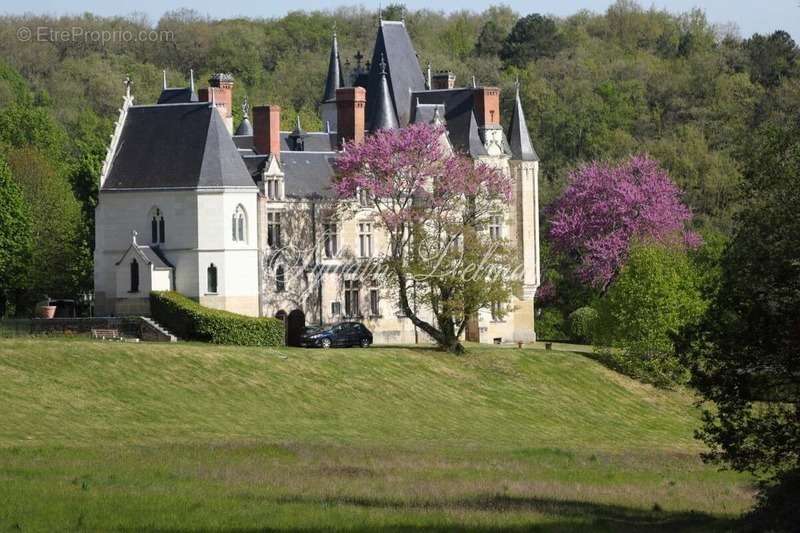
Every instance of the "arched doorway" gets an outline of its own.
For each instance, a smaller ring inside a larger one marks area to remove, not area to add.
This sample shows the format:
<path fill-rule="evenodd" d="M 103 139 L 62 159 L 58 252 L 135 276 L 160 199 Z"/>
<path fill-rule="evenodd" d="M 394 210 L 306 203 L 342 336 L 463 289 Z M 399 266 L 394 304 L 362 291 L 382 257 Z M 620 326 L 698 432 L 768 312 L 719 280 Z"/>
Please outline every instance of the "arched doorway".
<path fill-rule="evenodd" d="M 297 308 L 289 313 L 287 321 L 287 335 L 286 337 L 287 345 L 292 346 L 300 346 L 301 339 L 305 326 L 305 313 Z"/>
<path fill-rule="evenodd" d="M 284 326 L 284 343 L 286 346 L 287 342 L 287 327 L 288 325 L 287 314 L 284 310 L 280 310 L 275 314 L 275 318 L 280 320 L 283 322 Z"/>

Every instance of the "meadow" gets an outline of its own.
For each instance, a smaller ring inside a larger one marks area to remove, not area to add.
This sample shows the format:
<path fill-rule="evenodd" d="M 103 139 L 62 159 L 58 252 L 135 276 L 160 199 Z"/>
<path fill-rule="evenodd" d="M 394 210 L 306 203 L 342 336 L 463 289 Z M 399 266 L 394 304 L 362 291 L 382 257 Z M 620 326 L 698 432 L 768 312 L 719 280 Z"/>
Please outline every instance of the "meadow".
<path fill-rule="evenodd" d="M 737 517 L 754 503 L 752 479 L 701 463 L 702 445 L 692 437 L 699 420 L 690 391 L 660 390 L 623 377 L 566 345 L 562 350 L 471 346 L 467 355 L 458 357 L 419 347 L 315 350 L 226 347 L 190 343 L 140 344 L 62 339 L 0 339 L 0 530 L 163 531 L 375 530 L 724 531 L 737 527 Z"/>

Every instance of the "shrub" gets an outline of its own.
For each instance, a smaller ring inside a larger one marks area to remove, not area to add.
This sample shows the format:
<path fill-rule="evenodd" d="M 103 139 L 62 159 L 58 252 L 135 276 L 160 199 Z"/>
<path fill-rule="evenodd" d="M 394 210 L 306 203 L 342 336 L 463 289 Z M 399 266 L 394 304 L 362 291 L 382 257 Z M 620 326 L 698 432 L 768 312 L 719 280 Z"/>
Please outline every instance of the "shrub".
<path fill-rule="evenodd" d="M 537 340 L 562 341 L 567 340 L 565 319 L 560 310 L 556 308 L 543 308 L 535 320 L 535 328 Z"/>
<path fill-rule="evenodd" d="M 154 292 L 150 294 L 151 311 L 152 317 L 180 338 L 222 344 L 257 346 L 280 346 L 284 344 L 284 323 L 276 318 L 260 318 L 241 315 L 231 312 L 204 307 L 192 300 L 176 292 Z"/>
<path fill-rule="evenodd" d="M 586 343 L 591 342 L 591 333 L 594 327 L 594 323 L 597 319 L 597 311 L 591 307 L 586 306 L 577 309 L 568 315 L 568 323 L 572 341 L 582 343 Z"/>
<path fill-rule="evenodd" d="M 673 335 L 682 328 L 699 320 L 707 305 L 697 286 L 697 276 L 685 251 L 677 248 L 652 244 L 633 246 L 628 263 L 597 305 L 597 318 L 592 336 L 596 349 L 601 355 L 610 359 L 625 373 L 660 386 L 687 381 L 688 374 L 675 351 Z"/>

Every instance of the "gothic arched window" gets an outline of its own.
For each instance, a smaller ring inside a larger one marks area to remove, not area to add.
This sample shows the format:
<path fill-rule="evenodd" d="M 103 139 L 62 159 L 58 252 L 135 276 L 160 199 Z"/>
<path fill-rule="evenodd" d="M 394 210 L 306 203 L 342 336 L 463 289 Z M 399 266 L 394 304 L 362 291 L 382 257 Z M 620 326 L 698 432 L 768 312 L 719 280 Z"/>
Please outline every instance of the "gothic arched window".
<path fill-rule="evenodd" d="M 232 240 L 235 242 L 247 242 L 247 224 L 246 213 L 242 205 L 238 205 L 234 213 L 232 219 Z"/>
<path fill-rule="evenodd" d="M 207 270 L 207 293 L 217 293 L 217 286 L 218 288 L 217 279 L 217 267 L 212 263 Z"/>
<path fill-rule="evenodd" d="M 130 264 L 130 292 L 135 293 L 139 292 L 139 266 L 137 260 L 133 259 Z"/>
<path fill-rule="evenodd" d="M 165 243 L 165 221 L 162 213 L 159 208 L 155 207 L 151 209 L 150 217 L 151 223 L 151 243 L 156 244 Z"/>

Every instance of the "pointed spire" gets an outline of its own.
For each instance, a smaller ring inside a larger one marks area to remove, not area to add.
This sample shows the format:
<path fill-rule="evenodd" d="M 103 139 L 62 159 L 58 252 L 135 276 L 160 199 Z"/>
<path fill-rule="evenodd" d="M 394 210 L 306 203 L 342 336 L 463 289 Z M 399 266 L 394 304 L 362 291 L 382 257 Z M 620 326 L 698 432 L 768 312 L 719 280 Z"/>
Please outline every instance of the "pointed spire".
<path fill-rule="evenodd" d="M 330 53 L 328 71 L 322 102 L 335 100 L 336 94 L 336 90 L 344 85 L 338 47 L 338 41 L 336 32 L 334 27 L 332 40 L 332 44 Z"/>
<path fill-rule="evenodd" d="M 166 90 L 167 88 L 167 78 L 166 69 L 164 69 L 163 71 L 162 69 L 163 79 L 163 89 Z"/>
<path fill-rule="evenodd" d="M 195 91 L 195 88 L 194 73 L 193 69 L 190 69 L 190 88 L 192 93 L 196 92 Z"/>
<path fill-rule="evenodd" d="M 377 104 L 373 121 L 371 125 L 370 131 L 374 132 L 387 129 L 397 129 L 399 125 L 390 92 L 388 84 L 385 59 L 381 53 L 380 68 L 380 80 L 377 89 L 376 100 Z"/>
<path fill-rule="evenodd" d="M 524 161 L 538 161 L 538 157 L 532 145 L 521 102 L 519 78 L 515 79 L 515 102 L 509 129 L 508 139 L 512 154 L 512 159 Z"/>

